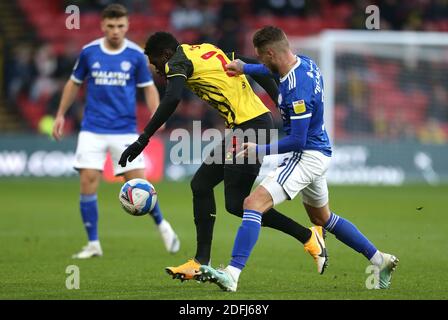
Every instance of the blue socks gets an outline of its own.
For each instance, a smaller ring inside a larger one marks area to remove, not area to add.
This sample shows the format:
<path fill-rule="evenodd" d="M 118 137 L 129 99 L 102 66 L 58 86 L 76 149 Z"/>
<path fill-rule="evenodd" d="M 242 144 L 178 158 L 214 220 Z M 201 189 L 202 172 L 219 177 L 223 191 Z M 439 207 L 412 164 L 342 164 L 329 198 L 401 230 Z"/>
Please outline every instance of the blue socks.
<path fill-rule="evenodd" d="M 156 225 L 158 225 L 162 222 L 163 218 L 163 216 L 159 206 L 159 204 L 157 201 L 156 204 L 152 211 L 151 210 L 150 214 L 153 218 Z"/>
<path fill-rule="evenodd" d="M 324 227 L 325 229 L 335 235 L 337 239 L 358 252 L 363 254 L 366 258 L 370 260 L 376 252 L 377 250 L 375 246 L 349 221 L 342 218 L 333 213 L 332 212 L 330 218 L 327 222 Z"/>
<path fill-rule="evenodd" d="M 250 254 L 258 239 L 259 234 L 261 226 L 261 221 L 262 217 L 261 213 L 253 210 L 249 210 L 245 209 L 244 212 L 241 225 L 236 236 L 232 253 L 232 259 L 229 265 L 241 270 L 244 268 Z"/>
<path fill-rule="evenodd" d="M 80 199 L 80 207 L 82 218 L 88 237 L 88 241 L 94 241 L 98 240 L 98 231 L 97 227 L 98 221 L 98 217 L 97 194 L 81 194 Z"/>
<path fill-rule="evenodd" d="M 81 194 L 80 199 L 80 209 L 83 223 L 85 227 L 88 237 L 88 241 L 94 241 L 98 240 L 98 215 L 97 194 Z M 163 216 L 158 203 L 156 203 L 155 208 L 149 213 L 153 218 L 157 226 L 163 221 Z"/>
<path fill-rule="evenodd" d="M 231 261 L 229 265 L 242 270 L 245 266 L 248 259 L 258 239 L 261 226 L 262 213 L 256 211 L 245 209 L 243 216 L 242 223 L 238 231 L 234 244 Z M 324 228 L 335 235 L 337 239 L 358 252 L 363 254 L 369 261 L 377 251 L 376 247 L 349 221 L 332 213 Z"/>

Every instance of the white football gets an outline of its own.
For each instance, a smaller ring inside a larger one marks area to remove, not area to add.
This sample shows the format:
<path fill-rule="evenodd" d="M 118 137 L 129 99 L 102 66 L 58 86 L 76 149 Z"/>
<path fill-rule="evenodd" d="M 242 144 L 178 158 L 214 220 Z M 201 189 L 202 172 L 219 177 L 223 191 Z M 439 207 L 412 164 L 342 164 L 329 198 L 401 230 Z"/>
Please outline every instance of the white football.
<path fill-rule="evenodd" d="M 142 179 L 133 179 L 124 183 L 120 190 L 119 198 L 121 205 L 126 212 L 132 215 L 137 216 L 145 215 L 146 214 L 153 210 L 157 202 L 157 195 L 156 191 L 154 187 L 151 183 L 146 180 Z"/>

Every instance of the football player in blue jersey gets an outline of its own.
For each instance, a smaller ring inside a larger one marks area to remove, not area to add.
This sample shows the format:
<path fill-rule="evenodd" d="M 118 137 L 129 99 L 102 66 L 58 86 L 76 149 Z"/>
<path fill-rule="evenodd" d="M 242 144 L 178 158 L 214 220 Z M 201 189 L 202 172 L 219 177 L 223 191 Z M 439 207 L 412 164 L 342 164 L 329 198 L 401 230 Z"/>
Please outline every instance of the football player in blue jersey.
<path fill-rule="evenodd" d="M 105 36 L 84 46 L 70 78 L 65 85 L 53 129 L 53 137 L 58 140 L 62 139 L 64 124 L 64 116 L 68 108 L 72 105 L 82 83 L 86 79 L 86 104 L 78 140 L 74 167 L 80 172 L 80 209 L 83 221 L 88 237 L 88 244 L 72 258 L 86 259 L 103 254 L 98 235 L 98 218 L 97 191 L 107 153 L 111 154 L 115 175 L 122 176 L 127 180 L 138 178 L 145 178 L 143 156 L 139 156 L 134 162 L 125 168 L 118 166 L 118 160 L 122 152 L 138 137 L 136 125 L 136 88 L 142 88 L 148 107 L 153 113 L 159 104 L 159 95 L 152 78 L 147 58 L 139 46 L 125 38 L 129 26 L 127 10 L 122 5 L 112 4 L 105 8 L 102 14 L 101 28 Z M 179 250 L 180 242 L 171 225 L 164 219 L 158 203 L 151 214 L 158 228 L 168 252 L 174 253 Z"/>
<path fill-rule="evenodd" d="M 395 256 L 381 252 L 349 221 L 330 211 L 327 185 L 325 175 L 330 163 L 332 152 L 330 142 L 324 126 L 323 81 L 319 68 L 309 57 L 293 55 L 286 36 L 281 29 L 270 26 L 259 30 L 254 34 L 253 42 L 258 59 L 263 64 L 247 64 L 237 59 L 227 65 L 227 69 L 237 74 L 260 74 L 277 78 L 279 82 L 279 108 L 282 116 L 284 129 L 286 136 L 277 142 L 266 145 L 259 145 L 249 142 L 244 144 L 239 156 L 250 157 L 260 157 L 271 154 L 284 154 L 284 162 L 267 176 L 261 183 L 244 201 L 244 215 L 234 243 L 231 261 L 225 269 L 217 270 L 207 265 L 200 266 L 203 275 L 226 291 L 236 291 L 240 272 L 245 266 L 251 252 L 257 241 L 263 213 L 286 200 L 294 199 L 300 192 L 305 209 L 313 223 L 323 227 L 348 246 L 365 256 L 373 265 L 377 266 L 377 289 L 389 288 L 392 274 L 398 262 Z"/>

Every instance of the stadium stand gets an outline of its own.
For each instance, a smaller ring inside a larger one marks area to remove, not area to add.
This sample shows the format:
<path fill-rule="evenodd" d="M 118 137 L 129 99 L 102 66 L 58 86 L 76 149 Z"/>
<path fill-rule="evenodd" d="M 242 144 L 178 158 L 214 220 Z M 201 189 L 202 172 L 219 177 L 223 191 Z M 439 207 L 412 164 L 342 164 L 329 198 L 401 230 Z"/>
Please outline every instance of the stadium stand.
<path fill-rule="evenodd" d="M 247 36 L 260 27 L 270 24 L 279 26 L 290 36 L 304 36 L 316 34 L 326 29 L 364 29 L 364 15 L 361 20 L 358 12 L 365 13 L 360 8 L 365 3 L 341 0 L 299 1 L 241 0 L 199 1 L 195 0 L 133 1 L 120 1 L 129 8 L 131 24 L 129 38 L 143 45 L 147 35 L 156 30 L 167 30 L 175 33 L 182 42 L 189 43 L 210 41 L 224 49 L 248 53 Z M 25 120 L 28 130 L 35 131 L 42 116 L 55 111 L 57 98 L 82 45 L 101 36 L 99 11 L 111 1 L 78 0 L 69 3 L 79 4 L 81 13 L 81 30 L 68 30 L 64 27 L 67 16 L 64 9 L 69 2 L 48 0 L 19 0 L 9 3 L 10 9 L 21 13 L 17 19 L 9 19 L 7 24 L 25 24 L 33 31 L 26 36 L 20 35 L 7 41 L 12 45 L 5 49 L 7 70 L 5 78 L 3 105 L 8 104 L 10 109 L 16 107 L 19 115 Z M 372 81 L 361 84 L 355 70 L 349 73 L 349 80 L 342 89 L 348 91 L 337 99 L 335 108 L 336 122 L 336 137 L 342 138 L 355 134 L 388 138 L 407 133 L 396 127 L 391 130 L 381 129 L 383 119 L 392 117 L 399 122 L 412 124 L 415 129 L 421 127 L 431 112 L 436 113 L 448 138 L 448 115 L 444 112 L 433 111 L 429 106 L 435 103 L 447 104 L 446 85 L 439 88 L 438 101 L 434 102 L 433 94 L 421 86 L 409 92 L 400 86 L 400 78 L 406 75 L 406 67 L 397 62 L 383 62 L 366 58 L 366 61 L 356 61 L 368 65 L 369 73 L 386 80 L 379 82 Z M 374 2 L 382 7 L 382 29 L 444 31 L 448 31 L 448 12 L 443 0 L 418 1 L 414 0 L 405 2 L 390 0 Z M 185 93 L 186 98 L 177 115 L 167 125 L 168 129 L 177 126 L 188 125 L 192 106 L 201 110 L 195 116 L 210 117 L 209 125 L 220 127 L 220 119 L 189 94 Z M 69 115 L 69 130 L 77 130 L 82 109 L 81 97 Z M 354 100 L 350 90 L 360 90 L 369 96 L 367 105 L 361 105 Z M 139 127 L 150 117 L 140 100 L 138 105 Z M 406 106 L 411 99 L 413 107 L 408 113 L 398 106 Z M 259 93 L 263 101 L 272 106 L 267 94 Z M 157 87 L 163 92 L 163 81 L 156 76 Z M 0 123 L 11 121 L 4 117 L 0 107 Z M 364 121 L 351 122 L 352 116 L 360 116 Z M 393 92 L 385 97 L 380 94 L 386 89 Z M 350 56 L 337 58 L 350 62 Z"/>

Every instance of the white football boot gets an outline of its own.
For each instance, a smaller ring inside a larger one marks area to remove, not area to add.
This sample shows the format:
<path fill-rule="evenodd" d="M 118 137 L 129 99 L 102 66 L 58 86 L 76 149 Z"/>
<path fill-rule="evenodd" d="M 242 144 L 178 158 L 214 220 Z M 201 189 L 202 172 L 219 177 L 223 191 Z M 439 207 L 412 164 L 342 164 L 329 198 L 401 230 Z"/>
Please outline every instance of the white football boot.
<path fill-rule="evenodd" d="M 393 255 L 385 253 L 382 253 L 383 260 L 379 270 L 379 281 L 378 285 L 375 289 L 386 289 L 390 288 L 391 283 L 392 273 L 395 271 L 399 261 L 399 259 Z"/>
<path fill-rule="evenodd" d="M 236 292 L 237 288 L 237 282 L 231 274 L 227 268 L 221 269 L 214 269 L 213 267 L 206 265 L 202 265 L 199 270 L 202 272 L 202 276 L 204 281 L 208 281 L 216 284 L 224 291 L 232 292 Z"/>
<path fill-rule="evenodd" d="M 176 253 L 179 251 L 180 247 L 180 241 L 177 235 L 174 231 L 169 222 L 164 219 L 158 226 L 158 227 L 166 249 L 169 253 Z"/>
<path fill-rule="evenodd" d="M 73 259 L 88 259 L 94 257 L 101 257 L 103 254 L 100 243 L 99 241 L 90 241 L 87 245 L 83 247 L 81 251 L 77 253 L 72 256 Z"/>

